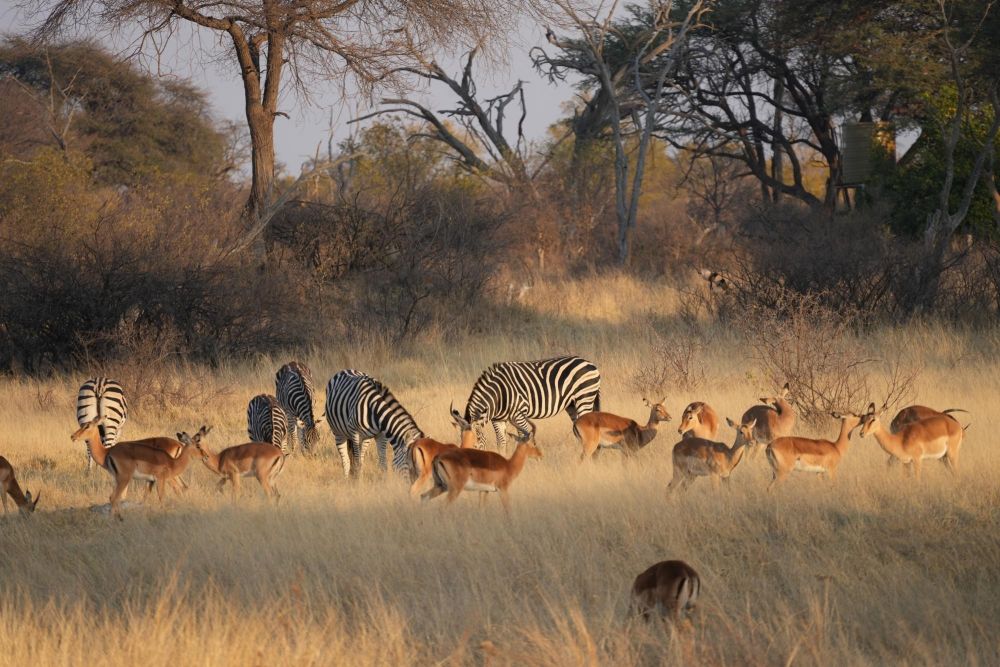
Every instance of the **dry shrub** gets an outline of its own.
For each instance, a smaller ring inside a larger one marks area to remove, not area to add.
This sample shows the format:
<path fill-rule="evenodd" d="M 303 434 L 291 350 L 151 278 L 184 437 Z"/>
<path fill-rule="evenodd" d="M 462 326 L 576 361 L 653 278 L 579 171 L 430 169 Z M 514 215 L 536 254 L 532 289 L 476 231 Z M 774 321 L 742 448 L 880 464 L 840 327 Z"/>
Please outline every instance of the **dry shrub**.
<path fill-rule="evenodd" d="M 854 331 L 859 321 L 826 305 L 827 300 L 820 294 L 800 294 L 791 290 L 775 292 L 776 306 L 748 308 L 742 321 L 742 330 L 756 365 L 760 368 L 769 387 L 781 387 L 786 381 L 790 388 L 790 399 L 803 420 L 814 425 L 824 424 L 830 411 L 859 411 L 870 401 L 880 401 L 891 409 L 912 397 L 914 384 L 919 373 L 918 369 L 905 367 L 896 359 L 879 358 L 868 352 L 858 341 Z M 883 372 L 881 385 L 876 379 L 879 370 Z"/>
<path fill-rule="evenodd" d="M 705 365 L 708 344 L 703 335 L 693 327 L 686 327 L 687 331 L 679 334 L 675 332 L 669 335 L 657 334 L 647 357 L 648 361 L 633 376 L 632 385 L 635 390 L 644 394 L 655 394 L 657 399 L 665 392 L 683 392 L 687 394 L 695 392 L 702 387 L 706 379 Z"/>

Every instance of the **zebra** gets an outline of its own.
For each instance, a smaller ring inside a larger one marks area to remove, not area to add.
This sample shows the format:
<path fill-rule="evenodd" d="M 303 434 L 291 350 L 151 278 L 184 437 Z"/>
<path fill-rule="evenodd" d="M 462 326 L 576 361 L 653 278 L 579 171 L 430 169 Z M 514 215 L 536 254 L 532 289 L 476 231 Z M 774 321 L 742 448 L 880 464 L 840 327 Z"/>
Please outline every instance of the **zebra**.
<path fill-rule="evenodd" d="M 494 364 L 484 371 L 474 385 L 465 408 L 465 420 L 474 424 L 483 424 L 487 420 L 491 422 L 496 435 L 499 451 L 506 453 L 505 423 L 510 422 L 520 429 L 534 432 L 535 426 L 528 420 L 552 417 L 563 409 L 574 422 L 582 415 L 600 410 L 600 372 L 595 364 L 577 356 L 563 356 L 549 359 L 523 362 L 503 362 Z M 477 445 L 481 450 L 487 445 L 483 428 L 477 429 Z"/>
<path fill-rule="evenodd" d="M 113 447 L 118 441 L 128 414 L 128 407 L 123 387 L 118 381 L 103 377 L 95 377 L 84 382 L 79 389 L 77 400 L 77 420 L 80 427 L 100 416 L 106 417 L 99 427 L 102 444 L 106 447 Z M 87 471 L 92 470 L 94 462 L 89 448 L 86 448 Z"/>
<path fill-rule="evenodd" d="M 326 421 L 335 438 L 336 446 L 341 457 L 345 476 L 357 477 L 360 473 L 363 458 L 368 448 L 367 439 L 375 438 L 381 469 L 386 470 L 386 442 L 392 443 L 393 452 L 393 470 L 405 472 L 409 470 L 408 450 L 412 442 L 425 436 L 410 414 L 381 382 L 359 371 L 348 369 L 337 373 L 328 381 L 325 408 Z"/>
<path fill-rule="evenodd" d="M 303 450 L 310 451 L 318 438 L 313 411 L 313 402 L 314 386 L 310 369 L 303 363 L 293 361 L 284 365 L 277 371 L 275 379 L 277 401 L 287 417 L 288 445 L 290 449 L 294 449 L 297 430 Z M 301 421 L 302 427 L 298 427 Z"/>
<path fill-rule="evenodd" d="M 269 443 L 277 447 L 286 453 L 288 424 L 285 412 L 279 404 L 275 397 L 267 394 L 261 394 L 254 397 L 248 404 L 247 417 L 247 432 L 251 441 Z"/>

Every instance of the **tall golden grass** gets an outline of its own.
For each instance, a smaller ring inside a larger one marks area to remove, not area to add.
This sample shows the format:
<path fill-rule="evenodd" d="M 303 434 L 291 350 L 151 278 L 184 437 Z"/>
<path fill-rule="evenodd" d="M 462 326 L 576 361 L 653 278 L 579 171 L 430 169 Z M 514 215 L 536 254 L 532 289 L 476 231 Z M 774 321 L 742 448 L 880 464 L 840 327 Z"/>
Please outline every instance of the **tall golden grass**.
<path fill-rule="evenodd" d="M 853 440 L 835 484 L 800 472 L 772 496 L 763 491 L 770 474 L 762 457 L 739 465 L 727 490 L 699 480 L 685 496 L 666 498 L 678 415 L 689 400 L 704 400 L 736 420 L 765 388 L 738 337 L 720 330 L 705 357 L 706 384 L 697 396 L 665 390 L 674 421 L 631 463 L 610 451 L 583 467 L 565 415 L 539 423 L 538 439 L 546 458 L 530 462 L 513 487 L 513 517 L 506 521 L 495 498 L 481 511 L 471 496 L 450 507 L 412 502 L 405 481 L 369 465 L 363 480 L 347 484 L 328 433 L 316 457 L 293 456 L 278 483 L 284 498 L 273 507 L 251 481 L 238 502 L 214 492 L 214 477 L 196 462 L 188 494 L 126 511 L 123 523 L 88 509 L 107 500 L 112 484 L 105 471 L 84 472 L 84 453 L 67 437 L 75 427 L 74 399 L 81 377 L 0 380 L 0 452 L 14 463 L 23 486 L 44 492 L 38 513 L 26 520 L 12 514 L 0 523 L 0 655 L 4 664 L 126 665 L 387 664 L 996 664 L 1000 658 L 1000 455 L 994 445 L 1000 372 L 995 336 L 924 325 L 886 329 L 857 342 L 876 353 L 898 352 L 924 367 L 915 391 L 921 404 L 968 409 L 971 421 L 958 480 L 931 464 L 919 483 L 888 469 L 874 439 Z M 631 380 L 648 359 L 653 329 L 673 335 L 680 297 L 667 286 L 615 276 L 536 285 L 506 322 L 466 339 L 432 338 L 397 348 L 370 336 L 358 345 L 335 340 L 305 356 L 321 385 L 334 371 L 351 366 L 383 378 L 430 436 L 453 440 L 446 413 L 450 400 L 461 406 L 479 371 L 494 361 L 576 353 L 597 361 L 603 372 L 603 408 L 642 421 L 647 413 Z M 177 394 L 164 404 L 149 397 L 136 407 L 124 432 L 130 438 L 214 425 L 207 443 L 216 448 L 245 441 L 245 402 L 257 392 L 273 390 L 273 373 L 285 358 L 265 358 L 210 370 L 179 366 L 172 371 Z M 691 633 L 626 620 L 627 592 L 636 573 L 667 557 L 689 561 L 702 575 L 703 599 Z M 839 426 L 833 419 L 819 434 L 833 436 Z"/>

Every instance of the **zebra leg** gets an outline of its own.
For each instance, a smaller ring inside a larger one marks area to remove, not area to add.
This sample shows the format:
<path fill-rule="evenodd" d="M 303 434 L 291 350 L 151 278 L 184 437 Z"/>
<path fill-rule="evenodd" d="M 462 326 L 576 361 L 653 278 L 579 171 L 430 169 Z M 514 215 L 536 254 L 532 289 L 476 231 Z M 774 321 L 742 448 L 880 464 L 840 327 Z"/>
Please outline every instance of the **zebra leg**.
<path fill-rule="evenodd" d="M 287 428 L 286 435 L 288 446 L 290 451 L 294 451 L 295 447 L 296 435 L 297 427 L 297 419 L 290 416 L 287 421 Z"/>
<path fill-rule="evenodd" d="M 499 452 L 505 455 L 506 453 L 505 423 L 504 421 L 493 421 L 492 424 L 494 430 L 497 438 L 497 447 Z"/>
<path fill-rule="evenodd" d="M 376 438 L 376 448 L 380 467 L 383 472 L 387 472 L 387 458 L 386 454 L 387 446 L 387 439 L 381 432 Z"/>
<path fill-rule="evenodd" d="M 351 467 L 351 457 L 348 449 L 349 445 L 346 439 L 335 439 L 335 446 L 341 458 L 345 479 L 350 475 Z"/>
<path fill-rule="evenodd" d="M 312 453 L 307 443 L 306 434 L 306 427 L 304 423 L 303 425 L 298 428 L 299 446 L 304 453 Z M 291 446 L 292 436 L 289 434 L 289 442 Z"/>
<path fill-rule="evenodd" d="M 351 437 L 351 452 L 352 456 L 350 473 L 352 478 L 358 478 L 361 473 L 363 459 L 368 447 L 368 440 L 362 441 L 360 433 L 354 433 Z"/>

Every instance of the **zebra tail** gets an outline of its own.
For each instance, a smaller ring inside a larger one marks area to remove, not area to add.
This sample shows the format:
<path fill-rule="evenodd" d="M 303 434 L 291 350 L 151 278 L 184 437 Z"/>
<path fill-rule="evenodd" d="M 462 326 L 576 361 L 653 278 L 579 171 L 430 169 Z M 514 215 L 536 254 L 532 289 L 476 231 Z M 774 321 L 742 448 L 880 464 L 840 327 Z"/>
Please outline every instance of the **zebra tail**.
<path fill-rule="evenodd" d="M 594 406 L 594 412 L 600 412 L 601 410 L 600 389 L 599 388 L 595 397 Z"/>

